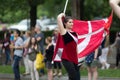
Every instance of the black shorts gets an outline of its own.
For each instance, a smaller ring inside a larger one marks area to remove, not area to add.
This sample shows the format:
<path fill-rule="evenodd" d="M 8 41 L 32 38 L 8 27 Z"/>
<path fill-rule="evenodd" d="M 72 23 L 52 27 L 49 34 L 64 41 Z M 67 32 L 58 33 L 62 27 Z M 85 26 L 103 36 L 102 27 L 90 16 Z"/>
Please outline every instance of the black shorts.
<path fill-rule="evenodd" d="M 52 65 L 51 61 L 47 61 L 46 64 L 46 68 L 48 69 L 52 69 Z"/>

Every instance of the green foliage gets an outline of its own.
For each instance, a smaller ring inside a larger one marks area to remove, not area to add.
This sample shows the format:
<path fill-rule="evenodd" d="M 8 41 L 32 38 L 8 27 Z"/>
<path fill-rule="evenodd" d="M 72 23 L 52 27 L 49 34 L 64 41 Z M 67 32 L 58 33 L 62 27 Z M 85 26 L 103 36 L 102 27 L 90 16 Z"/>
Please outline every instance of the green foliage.
<path fill-rule="evenodd" d="M 43 32 L 46 39 L 47 36 L 52 36 L 53 32 L 54 31 L 45 31 Z"/>
<path fill-rule="evenodd" d="M 109 5 L 109 0 L 85 0 L 84 7 L 85 11 L 84 9 L 84 20 L 88 20 L 97 19 L 105 18 L 109 16 L 112 10 L 111 9 Z M 114 15 L 112 25 L 110 30 L 113 31 L 119 31 L 120 30 L 119 25 L 120 25 L 119 20 L 119 19 L 115 16 Z"/>
<path fill-rule="evenodd" d="M 38 5 L 37 12 L 38 10 L 37 15 L 39 19 L 41 16 L 45 16 L 52 17 L 56 18 L 56 17 L 59 13 L 63 12 L 64 7 L 66 0 L 0 0 L 0 21 L 9 23 L 13 23 L 18 22 L 23 19 L 28 18 L 29 18 L 30 5 Z M 80 9 L 82 10 L 84 15 L 83 14 L 83 19 L 85 20 L 89 20 L 101 18 L 108 17 L 111 11 L 111 9 L 108 3 L 109 3 L 109 0 L 84 0 L 84 8 L 83 8 L 84 10 Z M 117 31 L 115 30 L 120 30 L 119 25 L 120 25 L 119 20 L 115 15 L 114 17 L 111 30 L 113 31 L 113 30 Z M 73 5 L 72 7 L 72 0 L 69 0 L 68 7 L 67 5 L 66 15 L 71 15 Z"/>
<path fill-rule="evenodd" d="M 84 19 L 94 19 L 95 17 L 104 18 L 102 17 L 107 17 L 111 11 L 108 3 L 108 0 L 85 0 L 84 7 L 85 11 L 84 9 Z"/>
<path fill-rule="evenodd" d="M 0 5 L 0 18 L 2 22 L 10 22 L 8 23 L 13 22 L 17 22 L 24 18 L 27 18 L 28 16 L 29 6 L 27 0 L 1 0 Z"/>
<path fill-rule="evenodd" d="M 44 8 L 49 12 L 49 16 L 55 16 L 59 13 L 62 12 L 63 8 L 63 4 L 62 3 L 66 1 L 64 0 L 45 0 L 45 4 L 43 4 Z M 49 6 L 48 7 L 48 5 L 49 5 Z"/>
<path fill-rule="evenodd" d="M 1 42 L 4 38 L 4 34 L 5 32 L 4 31 L 0 31 L 0 40 Z"/>
<path fill-rule="evenodd" d="M 40 19 L 44 16 L 49 16 L 49 12 L 43 7 L 45 6 L 39 5 L 37 9 L 37 14 L 39 19 L 40 17 Z"/>

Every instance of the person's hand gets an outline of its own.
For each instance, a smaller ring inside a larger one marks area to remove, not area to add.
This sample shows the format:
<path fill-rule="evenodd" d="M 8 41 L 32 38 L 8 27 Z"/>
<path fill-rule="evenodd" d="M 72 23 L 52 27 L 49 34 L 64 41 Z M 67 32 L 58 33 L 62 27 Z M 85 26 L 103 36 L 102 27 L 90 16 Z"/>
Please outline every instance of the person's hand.
<path fill-rule="evenodd" d="M 58 16 L 58 18 L 66 17 L 65 16 L 65 14 L 64 13 L 60 13 Z"/>
<path fill-rule="evenodd" d="M 12 49 L 16 47 L 14 45 L 10 45 L 11 50 Z"/>
<path fill-rule="evenodd" d="M 111 3 L 115 4 L 119 4 L 120 2 L 120 0 L 109 0 L 110 5 Z"/>
<path fill-rule="evenodd" d="M 0 44 L 0 48 L 2 48 L 3 44 Z"/>

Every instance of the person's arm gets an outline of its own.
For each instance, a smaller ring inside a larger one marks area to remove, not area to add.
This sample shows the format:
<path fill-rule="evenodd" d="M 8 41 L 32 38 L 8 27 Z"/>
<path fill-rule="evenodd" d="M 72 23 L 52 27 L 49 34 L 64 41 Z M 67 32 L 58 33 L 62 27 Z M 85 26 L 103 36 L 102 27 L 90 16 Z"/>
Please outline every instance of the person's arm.
<path fill-rule="evenodd" d="M 23 44 L 24 48 L 28 48 L 30 40 L 30 39 L 26 42 L 25 42 L 24 46 Z"/>
<path fill-rule="evenodd" d="M 36 38 L 38 42 L 43 38 L 39 36 L 39 37 Z"/>
<path fill-rule="evenodd" d="M 29 42 L 26 42 L 23 47 L 26 48 L 29 46 Z"/>
<path fill-rule="evenodd" d="M 62 18 L 66 16 L 64 15 L 66 14 L 62 13 L 58 15 L 57 20 L 58 27 L 60 31 L 60 34 L 63 35 L 67 32 L 66 31 L 63 24 L 62 19 Z"/>
<path fill-rule="evenodd" d="M 119 7 L 120 0 L 109 0 L 109 3 L 111 7 L 119 18 L 120 18 L 120 5 Z"/>
<path fill-rule="evenodd" d="M 19 40 L 18 43 L 19 41 L 18 45 L 11 45 L 10 48 L 19 49 L 23 49 L 24 48 L 23 44 L 23 40 Z"/>
<path fill-rule="evenodd" d="M 98 59 L 97 58 L 98 52 L 98 47 L 95 51 L 94 60 Z"/>

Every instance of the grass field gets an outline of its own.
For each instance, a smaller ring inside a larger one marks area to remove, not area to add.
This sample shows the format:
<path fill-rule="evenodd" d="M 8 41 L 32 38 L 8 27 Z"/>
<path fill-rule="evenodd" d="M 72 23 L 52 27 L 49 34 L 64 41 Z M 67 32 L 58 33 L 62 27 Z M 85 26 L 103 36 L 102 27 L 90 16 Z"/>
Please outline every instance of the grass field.
<path fill-rule="evenodd" d="M 119 77 L 120 79 L 120 69 L 114 69 L 102 70 L 98 69 L 99 77 Z M 12 68 L 11 66 L 0 66 L 0 73 L 7 73 L 8 75 L 8 73 L 12 74 L 13 73 Z M 87 76 L 87 72 L 86 68 L 83 68 L 80 70 L 81 76 Z M 20 66 L 20 72 L 23 73 L 24 73 L 24 66 Z M 64 74 L 66 73 L 64 67 L 62 71 L 63 71 L 63 75 Z M 45 71 L 46 73 L 46 70 Z"/>

